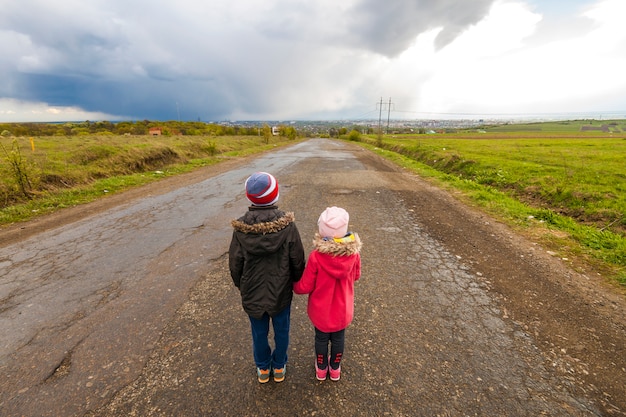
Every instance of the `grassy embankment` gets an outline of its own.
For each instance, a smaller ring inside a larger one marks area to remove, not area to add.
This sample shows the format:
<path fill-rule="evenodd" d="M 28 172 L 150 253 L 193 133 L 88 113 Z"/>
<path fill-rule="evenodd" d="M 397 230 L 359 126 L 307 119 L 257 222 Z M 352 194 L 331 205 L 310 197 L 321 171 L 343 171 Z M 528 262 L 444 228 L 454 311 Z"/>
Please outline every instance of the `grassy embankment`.
<path fill-rule="evenodd" d="M 158 180 L 164 177 L 190 171 L 197 168 L 217 163 L 227 158 L 236 157 L 272 149 L 276 146 L 295 142 L 282 137 L 272 138 L 267 144 L 265 138 L 252 136 L 164 136 L 154 137 L 150 136 L 90 135 L 91 136 L 52 137 L 16 138 L 0 137 L 0 226 L 22 221 L 63 208 L 90 202 L 105 195 Z"/>
<path fill-rule="evenodd" d="M 626 286 L 626 174 L 624 162 L 626 158 L 626 121 L 617 121 L 606 131 L 583 131 L 581 126 L 589 126 L 589 121 L 497 126 L 476 131 L 425 135 L 387 135 L 382 138 L 382 146 L 377 136 L 362 137 L 362 141 L 370 148 L 444 187 L 461 191 L 464 198 L 506 222 L 541 243 L 556 254 L 578 266 L 591 265 L 622 287 Z M 597 127 L 602 123 L 594 121 L 592 126 Z"/>

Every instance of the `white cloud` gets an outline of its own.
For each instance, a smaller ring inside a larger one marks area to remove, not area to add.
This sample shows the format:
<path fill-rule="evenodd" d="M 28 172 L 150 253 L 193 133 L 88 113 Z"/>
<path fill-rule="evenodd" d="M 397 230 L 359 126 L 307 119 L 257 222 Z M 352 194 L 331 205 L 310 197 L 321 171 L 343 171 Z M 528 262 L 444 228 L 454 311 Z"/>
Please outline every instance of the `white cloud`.
<path fill-rule="evenodd" d="M 53 122 L 74 121 L 97 120 L 120 120 L 125 118 L 98 112 L 89 112 L 74 106 L 67 107 L 59 106 L 51 106 L 45 103 L 37 102 L 28 102 L 11 99 L 0 98 L 0 121 L 5 123 L 22 122 Z"/>
<path fill-rule="evenodd" d="M 431 56 L 433 76 L 424 84 L 419 105 L 422 111 L 482 113 L 498 114 L 506 113 L 573 112 L 606 110 L 618 103 L 604 101 L 603 97 L 626 92 L 626 82 L 618 74 L 624 67 L 626 55 L 615 47 L 626 39 L 624 32 L 619 33 L 605 16 L 623 16 L 624 6 L 618 1 L 608 1 L 599 4 L 584 15 L 594 18 L 595 26 L 588 32 L 578 32 L 576 36 L 554 40 L 538 46 L 528 41 L 541 21 L 541 16 L 522 3 L 497 2 L 486 18 L 461 36 L 445 49 Z"/>

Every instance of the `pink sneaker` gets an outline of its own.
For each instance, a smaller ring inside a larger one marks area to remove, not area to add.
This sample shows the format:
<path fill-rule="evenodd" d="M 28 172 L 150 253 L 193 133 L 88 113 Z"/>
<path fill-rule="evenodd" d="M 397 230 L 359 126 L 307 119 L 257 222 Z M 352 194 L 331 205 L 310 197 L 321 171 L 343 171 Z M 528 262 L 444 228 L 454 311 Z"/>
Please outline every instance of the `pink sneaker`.
<path fill-rule="evenodd" d="M 337 369 L 333 369 L 333 368 L 329 366 L 328 368 L 330 368 L 329 372 L 330 374 L 330 379 L 333 381 L 337 381 L 340 379 L 341 373 L 341 367 L 340 365 Z"/>
<path fill-rule="evenodd" d="M 322 369 L 324 370 L 318 368 L 317 361 L 315 364 L 316 374 L 317 381 L 318 380 L 323 381 L 326 379 L 328 371 L 329 366 L 326 367 L 326 369 Z"/>

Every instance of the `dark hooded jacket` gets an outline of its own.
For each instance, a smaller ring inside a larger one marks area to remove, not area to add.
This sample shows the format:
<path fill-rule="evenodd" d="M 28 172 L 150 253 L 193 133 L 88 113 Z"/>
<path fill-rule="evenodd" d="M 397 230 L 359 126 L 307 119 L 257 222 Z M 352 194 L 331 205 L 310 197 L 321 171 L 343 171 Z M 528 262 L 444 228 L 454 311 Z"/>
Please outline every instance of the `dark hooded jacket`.
<path fill-rule="evenodd" d="M 264 313 L 274 316 L 290 304 L 293 296 L 293 283 L 301 278 L 305 265 L 305 255 L 299 232 L 296 226 L 294 214 L 281 211 L 276 206 L 262 207 L 251 206 L 244 216 L 231 222 L 234 229 L 229 251 L 229 268 L 234 283 L 240 291 L 244 312 L 257 319 L 262 317 Z"/>

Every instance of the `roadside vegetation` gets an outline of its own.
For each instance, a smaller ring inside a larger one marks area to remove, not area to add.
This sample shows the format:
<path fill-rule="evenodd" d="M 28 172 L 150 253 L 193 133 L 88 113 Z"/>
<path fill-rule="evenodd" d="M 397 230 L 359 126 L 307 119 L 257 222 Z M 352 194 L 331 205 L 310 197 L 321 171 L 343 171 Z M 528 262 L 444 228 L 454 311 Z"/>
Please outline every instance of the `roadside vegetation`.
<path fill-rule="evenodd" d="M 190 171 L 199 167 L 214 164 L 226 159 L 264 151 L 293 142 L 297 136 L 272 135 L 269 126 L 262 126 L 247 135 L 165 135 L 153 136 L 149 135 L 87 134 L 68 136 L 24 136 L 0 135 L 0 226 L 22 221 L 63 208 L 92 201 L 105 195 L 158 180 L 164 177 Z"/>
<path fill-rule="evenodd" d="M 461 191 L 464 198 L 541 242 L 558 256 L 576 265 L 589 264 L 626 287 L 626 173 L 624 169 L 626 158 L 626 121 L 596 122 L 568 122 L 486 127 L 477 130 L 415 135 L 411 134 L 384 135 L 382 142 L 379 135 L 364 135 L 359 139 L 362 143 L 386 157 L 447 188 Z"/>
<path fill-rule="evenodd" d="M 390 134 L 379 134 L 371 127 L 356 126 L 332 128 L 328 135 L 358 143 L 446 188 L 539 242 L 558 256 L 580 268 L 590 265 L 626 288 L 626 130 L 626 121 L 582 121 L 484 126 L 467 130 L 421 128 L 413 132 L 408 129 Z M 280 135 L 273 135 L 269 125 L 240 127 L 215 125 L 197 122 L 116 122 L 88 122 L 53 124 L 0 124 L 0 227 L 25 220 L 63 208 L 85 203 L 106 195 L 232 158 L 264 151 L 292 143 L 299 135 L 293 127 L 280 127 Z M 159 129 L 159 135 L 153 136 L 150 129 Z"/>

